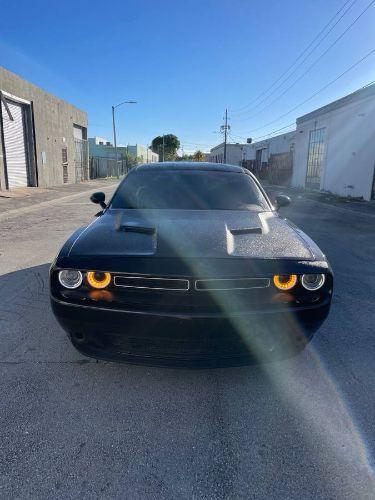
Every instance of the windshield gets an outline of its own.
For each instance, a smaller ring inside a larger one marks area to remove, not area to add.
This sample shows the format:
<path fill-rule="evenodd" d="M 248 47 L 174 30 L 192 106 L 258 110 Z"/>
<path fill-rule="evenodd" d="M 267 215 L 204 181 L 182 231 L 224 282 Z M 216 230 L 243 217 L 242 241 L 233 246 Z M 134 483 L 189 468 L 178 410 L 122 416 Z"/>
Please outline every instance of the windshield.
<path fill-rule="evenodd" d="M 259 211 L 270 210 L 267 201 L 256 184 L 250 176 L 242 173 L 210 171 L 167 170 L 165 171 L 151 170 L 131 174 L 122 182 L 111 203 L 111 208 L 158 209 L 213 210 L 255 210 Z"/>

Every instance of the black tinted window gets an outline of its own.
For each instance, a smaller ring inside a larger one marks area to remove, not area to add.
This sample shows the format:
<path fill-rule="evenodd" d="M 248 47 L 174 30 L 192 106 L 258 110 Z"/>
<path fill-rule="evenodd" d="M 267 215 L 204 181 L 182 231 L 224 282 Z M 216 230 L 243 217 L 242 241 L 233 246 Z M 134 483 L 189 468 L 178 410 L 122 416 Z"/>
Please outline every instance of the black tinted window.
<path fill-rule="evenodd" d="M 111 208 L 168 209 L 215 210 L 269 210 L 269 206 L 261 192 L 249 175 L 238 173 L 211 171 L 194 171 L 182 170 L 150 171 L 132 173 L 123 181 L 113 199 Z"/>

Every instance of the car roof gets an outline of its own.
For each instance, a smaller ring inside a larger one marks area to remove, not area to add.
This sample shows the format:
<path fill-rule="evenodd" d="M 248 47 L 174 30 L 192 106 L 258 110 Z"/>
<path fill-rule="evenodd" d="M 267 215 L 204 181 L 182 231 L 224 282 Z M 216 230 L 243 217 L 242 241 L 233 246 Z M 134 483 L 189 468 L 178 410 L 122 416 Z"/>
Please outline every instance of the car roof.
<path fill-rule="evenodd" d="M 129 172 L 129 174 L 132 172 L 147 171 L 168 170 L 181 170 L 204 171 L 220 171 L 225 172 L 244 173 L 248 173 L 247 170 L 239 166 L 224 164 L 220 163 L 202 162 L 189 162 L 172 161 L 168 162 L 158 162 L 152 163 L 140 164 L 132 168 Z"/>

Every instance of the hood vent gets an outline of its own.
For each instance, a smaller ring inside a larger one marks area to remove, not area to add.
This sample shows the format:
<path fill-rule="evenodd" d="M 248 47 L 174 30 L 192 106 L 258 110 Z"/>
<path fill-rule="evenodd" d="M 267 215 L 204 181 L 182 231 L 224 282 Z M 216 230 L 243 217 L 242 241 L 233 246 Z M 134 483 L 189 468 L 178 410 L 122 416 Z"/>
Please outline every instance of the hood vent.
<path fill-rule="evenodd" d="M 260 227 L 253 227 L 251 228 L 245 228 L 233 229 L 229 229 L 229 230 L 233 236 L 241 235 L 256 234 L 263 234 L 262 228 Z"/>

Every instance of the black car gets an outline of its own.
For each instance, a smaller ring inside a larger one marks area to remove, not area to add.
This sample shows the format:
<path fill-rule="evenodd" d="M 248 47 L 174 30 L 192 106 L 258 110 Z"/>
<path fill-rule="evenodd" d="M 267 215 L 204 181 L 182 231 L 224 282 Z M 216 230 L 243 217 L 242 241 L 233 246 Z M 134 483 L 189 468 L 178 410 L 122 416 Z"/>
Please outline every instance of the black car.
<path fill-rule="evenodd" d="M 78 350 L 90 357 L 139 363 L 196 366 L 235 365 L 291 356 L 302 349 L 327 317 L 330 307 L 333 285 L 332 271 L 323 253 L 309 237 L 289 221 L 280 217 L 276 210 L 290 202 L 288 196 L 278 195 L 273 205 L 254 175 L 240 167 L 220 164 L 171 162 L 139 165 L 131 170 L 120 184 L 110 202 L 106 206 L 104 193 L 94 193 L 90 199 L 101 206 L 102 210 L 91 224 L 76 231 L 62 247 L 50 270 L 51 300 L 54 314 Z"/>

